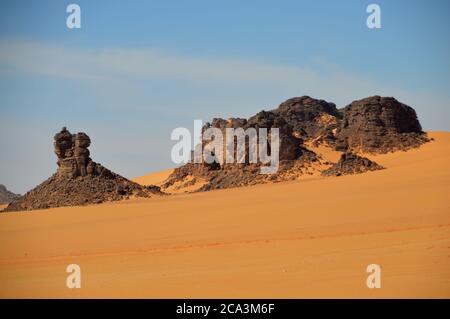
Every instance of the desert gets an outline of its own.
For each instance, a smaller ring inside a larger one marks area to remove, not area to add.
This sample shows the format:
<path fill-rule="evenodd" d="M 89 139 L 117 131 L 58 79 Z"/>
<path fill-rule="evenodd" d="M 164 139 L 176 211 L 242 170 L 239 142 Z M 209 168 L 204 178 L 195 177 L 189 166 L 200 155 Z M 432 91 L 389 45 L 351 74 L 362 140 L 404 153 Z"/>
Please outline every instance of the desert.
<path fill-rule="evenodd" d="M 3 313 L 28 311 L 63 316 L 93 314 L 98 304 L 100 317 L 109 312 L 127 317 L 134 311 L 156 318 L 248 317 L 287 318 L 303 316 L 310 309 L 317 316 L 331 317 L 340 315 L 408 317 L 448 311 L 450 296 L 450 16 L 450 1 L 313 1 L 303 0 L 253 1 L 104 1 L 4 0 L 0 2 L 0 296 Z"/>
<path fill-rule="evenodd" d="M 0 279 L 2 283 L 0 296 L 11 298 L 27 297 L 124 298 L 242 298 L 311 298 L 315 297 L 336 298 L 360 297 L 367 298 L 450 298 L 450 221 L 448 197 L 450 181 L 450 132 L 426 132 L 431 140 L 420 147 L 392 153 L 364 155 L 387 169 L 333 177 L 314 176 L 307 179 L 223 189 L 206 192 L 183 193 L 93 205 L 45 209 L 28 212 L 0 213 Z M 368 289 L 366 285 L 366 266 L 373 263 L 382 265 L 382 289 Z M 65 268 L 70 263 L 81 265 L 82 289 L 67 289 Z M 161 183 L 173 170 L 169 170 L 134 179 L 155 184 Z M 337 155 L 322 145 L 323 154 Z"/>

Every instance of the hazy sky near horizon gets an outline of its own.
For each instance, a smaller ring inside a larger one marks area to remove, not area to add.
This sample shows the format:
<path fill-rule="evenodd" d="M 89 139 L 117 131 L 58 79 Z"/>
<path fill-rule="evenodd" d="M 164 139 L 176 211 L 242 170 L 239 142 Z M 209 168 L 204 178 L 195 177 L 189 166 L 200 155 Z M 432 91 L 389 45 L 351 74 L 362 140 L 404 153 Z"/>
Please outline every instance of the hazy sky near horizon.
<path fill-rule="evenodd" d="M 342 107 L 357 99 L 372 95 L 392 96 L 415 108 L 424 130 L 450 130 L 450 1 L 415 1 L 301 1 L 297 0 L 247 1 L 226 0 L 151 1 L 24 1 L 0 1 L 0 182 L 13 191 L 23 193 L 40 183 L 56 170 L 56 157 L 53 153 L 53 135 L 64 125 L 72 132 L 85 131 L 92 139 L 91 153 L 93 160 L 128 178 L 175 166 L 170 159 L 170 151 L 175 142 L 170 140 L 170 131 L 179 126 L 193 129 L 193 119 L 208 121 L 213 117 L 248 117 L 263 109 L 271 109 L 290 97 L 307 95 L 333 102 Z M 81 6 L 81 29 L 68 29 L 66 25 L 66 7 L 71 2 Z M 372 2 L 381 6 L 382 29 L 368 29 L 366 8 Z"/>

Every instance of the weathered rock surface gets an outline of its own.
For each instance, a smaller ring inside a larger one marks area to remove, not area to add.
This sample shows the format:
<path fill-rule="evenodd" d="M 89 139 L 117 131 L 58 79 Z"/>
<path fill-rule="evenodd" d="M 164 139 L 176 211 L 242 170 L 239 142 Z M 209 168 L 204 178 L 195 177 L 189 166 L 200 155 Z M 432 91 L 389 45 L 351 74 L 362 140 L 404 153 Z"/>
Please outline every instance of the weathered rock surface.
<path fill-rule="evenodd" d="M 335 104 L 312 98 L 308 96 L 302 96 L 289 99 L 280 104 L 278 108 L 272 111 L 273 113 L 282 118 L 291 126 L 295 135 L 306 140 L 310 140 L 320 138 L 331 141 L 334 141 L 334 137 L 333 132 L 338 126 L 341 116 Z"/>
<path fill-rule="evenodd" d="M 214 155 L 217 161 L 211 164 L 205 163 L 189 163 L 174 170 L 162 187 L 164 190 L 188 178 L 189 184 L 194 183 L 198 179 L 208 181 L 198 190 L 201 191 L 250 185 L 274 181 L 281 181 L 294 179 L 305 172 L 310 170 L 312 164 L 317 162 L 316 154 L 305 147 L 301 138 L 295 134 L 291 125 L 281 116 L 274 111 L 262 111 L 247 119 L 237 118 L 224 119 L 220 118 L 214 118 L 211 123 L 206 123 L 203 128 L 203 132 L 209 128 L 216 128 L 222 132 L 224 144 L 223 148 L 215 151 Z M 269 142 L 267 146 L 270 151 L 270 136 L 272 128 L 278 128 L 280 141 L 279 154 L 279 167 L 276 174 L 260 174 L 260 167 L 269 164 L 251 163 L 249 156 L 249 139 L 246 139 L 243 158 L 238 158 L 236 144 L 234 150 L 235 163 L 226 163 L 226 145 L 227 131 L 230 127 L 234 129 L 241 128 L 245 130 L 254 129 L 259 139 L 258 129 L 263 128 L 267 129 L 268 134 L 267 138 Z M 204 141 L 202 146 L 206 149 L 210 148 L 211 141 Z"/>
<path fill-rule="evenodd" d="M 226 128 L 241 128 L 245 130 L 253 127 L 257 133 L 259 128 L 266 128 L 269 134 L 268 139 L 270 142 L 270 130 L 273 128 L 278 128 L 279 130 L 280 145 L 279 150 L 279 160 L 294 160 L 298 158 L 302 155 L 302 148 L 300 147 L 302 140 L 294 135 L 292 128 L 282 117 L 278 116 L 273 112 L 262 111 L 247 119 L 235 118 L 231 118 L 227 120 L 219 118 L 214 118 L 212 123 L 206 123 L 202 130 L 204 131 L 210 127 L 220 129 L 224 138 L 224 148 L 220 151 L 221 158 L 225 159 L 225 155 Z M 246 144 L 245 159 L 243 160 L 247 163 L 250 162 L 248 157 L 249 149 L 249 144 L 247 139 Z M 207 148 L 209 143 L 204 141 L 203 146 Z M 236 147 L 234 155 L 236 158 Z M 270 144 L 268 146 L 270 150 Z"/>
<path fill-rule="evenodd" d="M 286 160 L 280 161 L 277 173 L 273 174 L 260 174 L 260 164 L 226 164 L 219 167 L 211 167 L 210 165 L 202 163 L 189 163 L 175 169 L 162 186 L 163 190 L 171 187 L 179 183 L 184 187 L 191 185 L 197 182 L 206 180 L 207 182 L 195 191 L 204 191 L 252 185 L 270 182 L 277 182 L 297 179 L 300 175 L 312 173 L 314 164 L 318 162 L 315 152 L 304 149 L 301 156 L 294 160 Z"/>
<path fill-rule="evenodd" d="M 369 152 L 372 153 L 385 153 L 400 150 L 405 150 L 419 146 L 428 140 L 419 123 L 415 110 L 391 97 L 372 96 L 361 100 L 354 101 L 342 110 L 343 116 L 341 124 L 338 128 L 335 135 L 337 140 L 336 148 L 343 151 L 348 150 Z"/>
<path fill-rule="evenodd" d="M 256 129 L 266 128 L 269 133 L 268 139 L 270 142 L 270 130 L 278 127 L 280 136 L 279 167 L 275 174 L 261 174 L 260 168 L 268 164 L 250 162 L 250 144 L 246 138 L 244 155 L 237 159 L 237 147 L 234 148 L 235 163 L 226 163 L 226 143 L 222 149 L 215 149 L 213 156 L 218 161 L 211 163 L 189 163 L 176 169 L 162 185 L 163 189 L 188 186 L 202 180 L 201 191 L 296 179 L 306 175 L 318 173 L 325 176 L 362 173 L 383 168 L 367 158 L 356 155 L 355 153 L 384 153 L 415 148 L 428 141 L 427 134 L 423 132 L 414 109 L 390 97 L 374 96 L 355 101 L 342 109 L 337 109 L 335 104 L 305 96 L 287 99 L 272 111 L 262 111 L 247 119 L 239 118 L 222 119 L 215 118 L 203 127 L 203 131 L 209 128 L 220 129 L 226 142 L 228 128 Z M 57 157 L 58 170 L 52 177 L 28 193 L 15 200 L 7 207 L 7 211 L 90 204 L 127 198 L 134 196 L 148 196 L 161 193 L 159 188 L 141 186 L 118 175 L 91 160 L 88 148 L 91 142 L 89 137 L 84 133 L 72 134 L 64 128 L 54 137 L 54 146 Z M 324 161 L 305 145 L 313 147 L 324 144 L 344 153 L 339 162 L 329 167 L 330 162 Z M 196 147 L 211 148 L 212 142 L 204 141 Z"/>
<path fill-rule="evenodd" d="M 15 199 L 21 195 L 19 195 L 14 193 L 8 190 L 7 189 L 4 185 L 0 184 L 0 204 L 8 204 Z"/>
<path fill-rule="evenodd" d="M 363 173 L 369 171 L 379 170 L 384 168 L 376 163 L 365 157 L 360 156 L 350 152 L 347 152 L 342 154 L 338 162 L 322 172 L 322 175 L 327 176 L 337 176 L 351 174 L 358 174 Z"/>
<path fill-rule="evenodd" d="M 249 128 L 280 128 L 280 166 L 276 174 L 264 175 L 259 172 L 260 165 L 249 163 L 247 140 L 244 164 L 231 164 L 223 163 L 225 157 L 225 147 L 213 155 L 223 160 L 212 164 L 203 163 L 199 164 L 189 163 L 175 170 L 162 187 L 164 189 L 180 183 L 187 178 L 190 184 L 195 183 L 197 178 L 208 181 L 199 190 L 206 190 L 249 185 L 271 181 L 279 181 L 297 178 L 305 174 L 309 174 L 322 163 L 316 154 L 305 146 L 308 142 L 315 146 L 324 144 L 344 153 L 340 161 L 327 169 L 321 171 L 323 176 L 361 173 L 370 170 L 382 169 L 382 167 L 366 158 L 353 154 L 357 152 L 383 153 L 417 147 L 428 141 L 426 135 L 422 130 L 414 109 L 390 97 L 375 96 L 356 101 L 338 111 L 335 104 L 305 96 L 288 99 L 280 104 L 278 108 L 270 111 L 262 111 L 248 119 L 236 118 L 225 119 L 215 118 L 204 126 L 203 131 L 208 128 L 219 128 L 226 141 L 226 128 L 241 128 L 245 130 Z M 203 142 L 203 147 L 208 148 L 210 142 Z"/>
<path fill-rule="evenodd" d="M 4 211 L 15 211 L 41 209 L 55 207 L 94 204 L 125 199 L 132 197 L 149 197 L 155 194 L 162 194 L 158 186 L 143 186 L 129 180 L 92 161 L 90 157 L 88 148 L 91 142 L 89 136 L 84 133 L 71 134 L 65 127 L 54 138 L 54 149 L 57 156 L 58 169 L 55 174 L 32 190 L 11 202 Z"/>

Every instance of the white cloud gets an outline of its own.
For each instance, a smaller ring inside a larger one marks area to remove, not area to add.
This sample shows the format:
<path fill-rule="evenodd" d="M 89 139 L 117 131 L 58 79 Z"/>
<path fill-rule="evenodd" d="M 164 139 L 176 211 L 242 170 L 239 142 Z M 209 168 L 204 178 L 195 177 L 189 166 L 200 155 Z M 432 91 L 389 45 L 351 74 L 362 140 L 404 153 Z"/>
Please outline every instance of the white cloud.
<path fill-rule="evenodd" d="M 59 77 L 89 83 L 93 85 L 115 85 L 108 91 L 113 92 L 126 86 L 133 87 L 129 84 L 144 79 L 158 79 L 182 81 L 191 84 L 219 88 L 225 90 L 230 89 L 231 94 L 236 87 L 241 90 L 247 88 L 262 92 L 272 91 L 282 94 L 289 94 L 285 98 L 297 95 L 307 95 L 335 102 L 339 107 L 344 106 L 353 100 L 372 95 L 394 96 L 416 108 L 424 120 L 426 128 L 435 122 L 439 128 L 448 127 L 443 121 L 441 112 L 448 113 L 450 102 L 449 94 L 438 94 L 434 92 L 422 92 L 390 87 L 372 80 L 369 75 L 354 74 L 350 72 L 341 70 L 335 66 L 326 66 L 327 73 L 319 72 L 309 68 L 257 61 L 237 59 L 213 58 L 199 58 L 168 53 L 153 49 L 132 49 L 124 48 L 100 49 L 70 48 L 44 43 L 14 40 L 0 40 L 0 60 L 1 72 L 20 72 L 31 75 Z"/>
<path fill-rule="evenodd" d="M 309 69 L 278 64 L 264 63 L 258 61 L 217 58 L 200 58 L 163 53 L 157 50 L 149 49 L 112 49 L 98 50 L 65 48 L 49 44 L 12 40 L 8 41 L 4 40 L 0 42 L 0 65 L 24 73 L 35 75 L 53 76 L 83 81 L 116 81 L 122 78 L 152 78 L 173 79 L 209 85 L 249 86 L 278 87 L 300 89 L 320 94 L 319 90 L 340 94 L 342 86 L 368 90 L 371 84 L 369 80 L 347 74 L 336 74 L 322 75 Z"/>

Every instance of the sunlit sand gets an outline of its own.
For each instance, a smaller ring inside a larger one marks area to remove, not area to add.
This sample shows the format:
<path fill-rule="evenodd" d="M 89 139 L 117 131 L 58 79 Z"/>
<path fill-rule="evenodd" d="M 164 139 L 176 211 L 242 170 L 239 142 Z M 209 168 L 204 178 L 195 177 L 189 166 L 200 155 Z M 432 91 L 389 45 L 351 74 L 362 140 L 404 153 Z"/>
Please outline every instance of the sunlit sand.
<path fill-rule="evenodd" d="M 369 298 L 450 297 L 450 138 L 450 133 L 433 132 L 428 135 L 435 140 L 413 150 L 369 157 L 388 169 L 356 175 L 295 181 L 199 193 L 176 195 L 83 207 L 60 208 L 36 211 L 0 214 L 0 297 L 172 297 L 177 298 L 232 297 L 262 298 L 267 297 L 365 297 Z M 81 289 L 67 289 L 65 267 L 72 263 L 81 265 Z M 368 289 L 366 285 L 366 266 L 373 263 L 381 265 L 381 289 Z M 162 183 L 169 170 L 135 179 L 139 183 Z"/>

